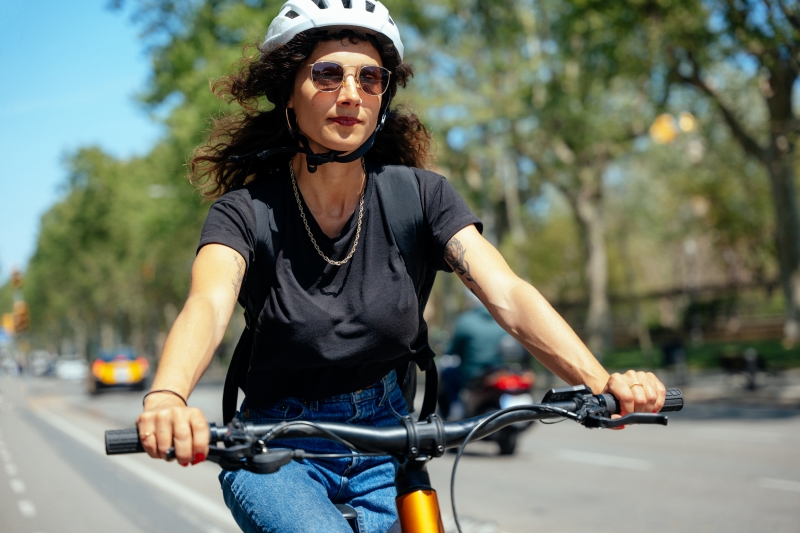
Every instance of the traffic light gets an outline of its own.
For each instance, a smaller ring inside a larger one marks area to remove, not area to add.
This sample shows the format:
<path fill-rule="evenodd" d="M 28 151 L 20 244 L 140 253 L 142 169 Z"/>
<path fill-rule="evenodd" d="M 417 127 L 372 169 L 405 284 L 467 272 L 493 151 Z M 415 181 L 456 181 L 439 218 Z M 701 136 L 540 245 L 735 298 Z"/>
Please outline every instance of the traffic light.
<path fill-rule="evenodd" d="M 30 327 L 30 312 L 27 303 L 23 301 L 14 302 L 13 312 L 14 320 L 14 328 L 17 334 L 27 331 Z"/>
<path fill-rule="evenodd" d="M 14 269 L 11 276 L 11 281 L 13 289 L 18 290 L 22 288 L 23 283 L 23 279 L 22 275 L 18 270 Z"/>
<path fill-rule="evenodd" d="M 15 319 L 13 313 L 4 313 L 2 316 L 2 327 L 4 331 L 5 331 L 7 335 L 12 336 L 15 334 Z"/>

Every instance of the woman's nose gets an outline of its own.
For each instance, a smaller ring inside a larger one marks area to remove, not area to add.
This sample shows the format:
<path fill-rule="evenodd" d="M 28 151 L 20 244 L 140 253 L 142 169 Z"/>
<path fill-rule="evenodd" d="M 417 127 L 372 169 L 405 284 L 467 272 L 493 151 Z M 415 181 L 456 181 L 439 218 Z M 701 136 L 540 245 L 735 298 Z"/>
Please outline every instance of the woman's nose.
<path fill-rule="evenodd" d="M 342 102 L 349 102 L 360 103 L 361 99 L 358 88 L 358 83 L 357 85 L 355 74 L 347 74 L 342 81 L 342 85 L 338 99 Z"/>

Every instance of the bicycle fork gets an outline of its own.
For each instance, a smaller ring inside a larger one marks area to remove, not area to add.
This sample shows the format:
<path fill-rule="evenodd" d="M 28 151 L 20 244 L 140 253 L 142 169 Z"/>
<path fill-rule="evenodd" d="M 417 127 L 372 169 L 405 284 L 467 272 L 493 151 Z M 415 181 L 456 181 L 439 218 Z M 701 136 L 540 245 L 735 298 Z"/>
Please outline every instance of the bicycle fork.
<path fill-rule="evenodd" d="M 428 458 L 410 459 L 399 465 L 396 476 L 397 497 L 396 502 L 402 533 L 445 533 L 441 517 L 438 499 L 436 492 L 431 486 L 426 466 Z"/>

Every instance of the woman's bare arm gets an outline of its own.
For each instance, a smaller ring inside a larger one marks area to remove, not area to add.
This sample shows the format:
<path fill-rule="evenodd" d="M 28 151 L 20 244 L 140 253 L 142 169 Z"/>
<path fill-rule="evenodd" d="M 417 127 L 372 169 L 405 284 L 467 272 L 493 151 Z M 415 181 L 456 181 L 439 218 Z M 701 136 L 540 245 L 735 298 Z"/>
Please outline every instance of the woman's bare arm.
<path fill-rule="evenodd" d="M 193 264 L 191 289 L 185 305 L 172 327 L 166 341 L 152 389 L 169 389 L 188 397 L 208 366 L 215 351 L 222 339 L 234 309 L 245 271 L 245 261 L 239 253 L 228 247 L 216 243 L 202 247 Z"/>
<path fill-rule="evenodd" d="M 191 289 L 186 303 L 169 332 L 151 389 L 173 391 L 185 398 L 189 396 L 209 364 L 224 334 L 235 306 L 244 275 L 246 263 L 239 253 L 224 245 L 213 244 L 202 247 L 193 264 Z M 174 447 L 177 460 L 183 464 L 197 461 L 199 456 L 206 457 L 208 447 L 208 427 L 202 412 L 194 408 L 186 408 L 180 399 L 170 393 L 153 393 L 146 398 L 143 412 L 136 422 L 144 449 L 153 457 L 165 458 L 168 449 Z"/>
<path fill-rule="evenodd" d="M 620 399 L 624 412 L 656 410 L 663 406 L 665 387 L 652 374 L 630 371 L 624 375 L 616 374 L 610 376 L 572 329 L 535 288 L 515 275 L 500 253 L 471 225 L 461 230 L 448 242 L 445 252 L 445 259 L 466 286 L 478 297 L 501 326 L 524 345 L 539 361 L 569 384 L 587 384 L 596 393 L 611 391 Z M 644 386 L 630 386 L 638 382 Z"/>

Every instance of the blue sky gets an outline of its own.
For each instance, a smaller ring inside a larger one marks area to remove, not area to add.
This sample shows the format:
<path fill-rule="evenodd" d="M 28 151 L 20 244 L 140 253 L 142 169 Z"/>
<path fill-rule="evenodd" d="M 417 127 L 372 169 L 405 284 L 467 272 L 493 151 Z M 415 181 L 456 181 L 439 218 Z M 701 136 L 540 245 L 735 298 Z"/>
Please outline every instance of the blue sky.
<path fill-rule="evenodd" d="M 24 269 L 35 248 L 40 216 L 60 198 L 60 187 L 66 177 L 63 157 L 81 146 L 98 145 L 111 154 L 122 157 L 146 153 L 163 131 L 134 98 L 146 85 L 149 73 L 149 62 L 135 27 L 124 13 L 107 10 L 108 0 L 1 0 L 0 5 L 0 162 L 0 285 L 6 281 L 13 266 Z"/>

